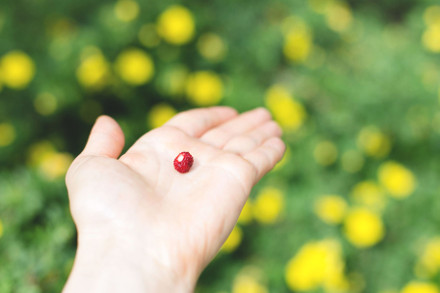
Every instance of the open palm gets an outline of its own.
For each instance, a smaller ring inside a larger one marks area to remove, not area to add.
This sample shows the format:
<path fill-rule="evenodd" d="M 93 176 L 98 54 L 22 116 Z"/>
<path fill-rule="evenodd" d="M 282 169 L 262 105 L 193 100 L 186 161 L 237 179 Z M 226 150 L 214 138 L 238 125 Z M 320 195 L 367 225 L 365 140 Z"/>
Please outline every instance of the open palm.
<path fill-rule="evenodd" d="M 153 261 L 177 274 L 187 274 L 196 279 L 205 266 L 215 255 L 231 231 L 254 184 L 280 160 L 284 151 L 284 144 L 280 138 L 281 130 L 265 109 L 258 109 L 239 115 L 230 107 L 213 107 L 191 110 L 178 114 L 161 127 L 146 133 L 120 157 L 124 144 L 124 136 L 118 124 L 108 116 L 100 117 L 93 128 L 88 142 L 84 150 L 72 164 L 66 178 L 73 218 L 77 226 L 80 240 L 90 241 L 114 241 L 118 247 L 123 247 L 133 251 L 142 251 L 138 258 Z M 182 151 L 189 151 L 194 156 L 194 164 L 188 173 L 182 174 L 174 170 L 173 160 Z"/>

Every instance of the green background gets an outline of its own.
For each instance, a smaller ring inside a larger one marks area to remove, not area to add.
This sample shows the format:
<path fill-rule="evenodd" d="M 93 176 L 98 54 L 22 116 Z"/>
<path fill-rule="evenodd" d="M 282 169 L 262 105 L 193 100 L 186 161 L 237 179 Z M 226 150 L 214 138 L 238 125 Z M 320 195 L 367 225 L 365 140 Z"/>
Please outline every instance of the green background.
<path fill-rule="evenodd" d="M 307 1 L 194 1 L 180 2 L 193 13 L 196 24 L 196 34 L 193 40 L 181 46 L 174 46 L 162 41 L 156 48 L 144 48 L 136 36 L 143 23 L 156 23 L 158 15 L 175 1 L 138 1 L 141 13 L 134 21 L 124 24 L 117 23 L 113 14 L 115 1 L 2 0 L 0 4 L 0 55 L 18 49 L 28 54 L 36 64 L 36 75 L 27 88 L 18 91 L 4 86 L 0 94 L 0 123 L 9 123 L 16 129 L 16 137 L 12 144 L 0 148 L 0 218 L 5 230 L 0 240 L 0 292 L 59 292 L 70 271 L 76 249 L 76 233 L 69 211 L 67 195 L 63 179 L 47 180 L 29 160 L 30 146 L 42 141 L 50 141 L 58 151 L 77 155 L 83 146 L 95 118 L 103 113 L 113 116 L 120 122 L 126 134 L 128 146 L 149 129 L 146 122 L 149 109 L 156 104 L 166 102 L 179 111 L 195 107 L 183 95 L 166 95 L 158 77 L 170 67 L 184 65 L 189 71 L 213 70 L 223 78 L 225 89 L 221 104 L 231 106 L 243 111 L 264 105 L 265 91 L 275 83 L 287 84 L 308 112 L 308 118 L 299 130 L 285 133 L 284 138 L 291 151 L 291 156 L 283 167 L 267 176 L 255 187 L 251 198 L 265 185 L 281 186 L 285 193 L 284 217 L 275 224 L 262 225 L 255 222 L 243 227 L 243 241 L 233 253 L 219 255 L 203 274 L 199 282 L 199 292 L 231 291 L 235 276 L 245 266 L 256 266 L 263 272 L 265 285 L 270 292 L 289 292 L 284 277 L 286 263 L 304 243 L 331 237 L 339 239 L 342 243 L 347 275 L 354 271 L 363 277 L 359 292 L 379 292 L 390 289 L 399 290 L 411 280 L 417 279 L 414 270 L 423 241 L 440 234 L 439 170 L 440 166 L 440 113 L 439 108 L 440 56 L 424 48 L 421 39 L 426 26 L 423 20 L 424 9 L 436 1 L 348 1 L 354 20 L 346 33 L 338 33 L 329 28 L 323 15 L 313 11 Z M 352 187 L 359 181 L 376 178 L 378 165 L 387 160 L 395 160 L 409 168 L 417 179 L 417 190 L 405 200 L 389 200 L 383 215 L 387 233 L 383 241 L 370 248 L 357 250 L 344 237 L 340 227 L 325 225 L 313 212 L 313 203 L 320 194 L 338 194 L 347 199 Z M 107 60 L 113 60 L 125 48 L 140 47 L 151 55 L 155 63 L 156 73 L 151 82 L 135 87 L 120 83 L 95 91 L 84 89 L 78 82 L 75 73 L 80 63 L 80 50 L 89 45 L 99 46 Z M 317 164 L 313 157 L 313 150 L 317 142 L 325 139 L 334 142 L 340 153 L 356 147 L 356 138 L 362 126 L 375 124 L 391 138 L 392 148 L 387 158 L 377 159 L 365 157 L 365 164 L 359 172 L 349 173 L 343 170 L 339 160 L 327 167 Z M 284 37 L 280 28 L 283 19 L 293 15 L 302 18 L 313 33 L 313 44 L 323 50 L 325 58 L 319 66 L 290 62 L 283 54 Z M 229 47 L 225 59 L 215 63 L 205 60 L 196 49 L 197 37 L 206 31 L 218 34 Z M 51 36 L 49 27 L 58 19 L 68 19 L 76 29 L 62 59 L 55 59 L 50 53 Z M 57 110 L 49 115 L 41 115 L 35 110 L 34 101 L 40 92 L 50 92 L 57 98 Z M 440 279 L 438 275 L 429 280 L 438 283 Z"/>

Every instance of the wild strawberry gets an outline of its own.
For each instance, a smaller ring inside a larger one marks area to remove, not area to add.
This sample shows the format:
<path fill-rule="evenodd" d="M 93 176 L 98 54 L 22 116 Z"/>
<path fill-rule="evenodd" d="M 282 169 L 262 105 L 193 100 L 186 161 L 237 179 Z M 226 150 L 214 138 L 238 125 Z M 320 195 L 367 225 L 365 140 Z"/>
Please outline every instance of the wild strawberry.
<path fill-rule="evenodd" d="M 178 172 L 183 173 L 187 173 L 190 169 L 193 164 L 194 160 L 192 156 L 189 152 L 181 152 L 174 160 L 174 167 Z"/>

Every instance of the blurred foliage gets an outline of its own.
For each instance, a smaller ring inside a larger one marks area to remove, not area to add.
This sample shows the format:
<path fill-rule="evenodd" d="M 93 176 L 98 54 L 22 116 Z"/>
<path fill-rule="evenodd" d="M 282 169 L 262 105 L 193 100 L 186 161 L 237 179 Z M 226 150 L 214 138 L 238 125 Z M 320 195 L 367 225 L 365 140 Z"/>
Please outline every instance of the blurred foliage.
<path fill-rule="evenodd" d="M 76 234 L 69 212 L 63 176 L 72 159 L 80 150 L 96 117 L 104 113 L 114 116 L 123 127 L 129 145 L 149 129 L 159 126 L 177 112 L 194 107 L 222 104 L 244 111 L 260 106 L 267 106 L 283 128 L 288 150 L 281 163 L 256 186 L 236 226 L 217 257 L 201 276 L 196 292 L 378 292 L 429 293 L 440 292 L 440 202 L 437 198 L 439 192 L 440 156 L 440 7 L 437 1 L 391 0 L 373 1 L 314 0 L 302 1 L 185 1 L 141 1 L 129 0 L 107 1 L 1 0 L 0 12 L 0 292 L 60 292 L 71 268 L 76 248 Z"/>

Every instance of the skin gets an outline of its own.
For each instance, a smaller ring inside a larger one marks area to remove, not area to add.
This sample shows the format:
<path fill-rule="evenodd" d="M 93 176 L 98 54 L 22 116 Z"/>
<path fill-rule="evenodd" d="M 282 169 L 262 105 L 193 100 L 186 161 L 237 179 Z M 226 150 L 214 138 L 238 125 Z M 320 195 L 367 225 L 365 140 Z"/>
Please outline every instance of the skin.
<path fill-rule="evenodd" d="M 260 108 L 239 115 L 234 109 L 227 107 L 212 107 L 191 110 L 179 113 L 164 125 L 143 135 L 121 156 L 124 143 L 124 134 L 116 121 L 107 116 L 100 116 L 93 127 L 85 149 L 72 163 L 66 176 L 71 212 L 78 231 L 78 247 L 73 269 L 63 292 L 192 292 L 201 272 L 215 256 L 233 228 L 253 186 L 282 158 L 286 146 L 280 138 L 282 131 L 266 109 Z M 182 174 L 173 169 L 173 159 L 182 151 L 189 151 L 194 156 L 194 164 L 188 173 Z"/>

